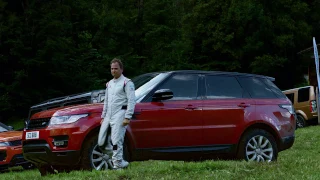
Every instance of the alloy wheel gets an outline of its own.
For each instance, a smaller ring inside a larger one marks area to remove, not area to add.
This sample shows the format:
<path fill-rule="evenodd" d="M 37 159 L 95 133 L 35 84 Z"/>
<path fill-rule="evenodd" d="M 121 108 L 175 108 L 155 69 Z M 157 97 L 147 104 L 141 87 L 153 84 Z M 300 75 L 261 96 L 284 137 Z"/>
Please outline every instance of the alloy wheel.
<path fill-rule="evenodd" d="M 259 135 L 252 137 L 248 142 L 246 148 L 246 154 L 248 161 L 267 162 L 271 162 L 273 158 L 273 148 L 271 142 L 264 136 Z"/>
<path fill-rule="evenodd" d="M 97 170 L 106 170 L 110 168 L 111 170 L 112 166 L 112 163 L 110 153 L 109 155 L 102 152 L 97 143 L 93 149 L 91 156 L 92 167 Z"/>
<path fill-rule="evenodd" d="M 297 116 L 297 120 L 296 124 L 297 128 L 303 128 L 304 126 L 304 121 L 303 117 L 299 116 Z"/>

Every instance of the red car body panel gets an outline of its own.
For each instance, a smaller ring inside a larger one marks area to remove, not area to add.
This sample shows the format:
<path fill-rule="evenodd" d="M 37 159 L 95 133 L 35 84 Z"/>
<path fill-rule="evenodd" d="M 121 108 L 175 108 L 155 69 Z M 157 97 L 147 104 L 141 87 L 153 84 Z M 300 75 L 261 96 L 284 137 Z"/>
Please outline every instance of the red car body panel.
<path fill-rule="evenodd" d="M 255 104 L 253 100 L 249 99 L 227 99 L 222 100 L 205 100 L 203 104 L 203 116 L 204 124 L 203 122 L 204 142 L 205 145 L 224 144 L 235 144 L 238 142 L 240 134 L 241 134 L 246 123 L 255 120 Z"/>
<path fill-rule="evenodd" d="M 0 135 L 0 142 L 6 142 L 10 141 L 21 140 L 22 136 L 22 132 L 20 131 L 9 131 L 5 132 L 1 132 Z"/>
<path fill-rule="evenodd" d="M 188 146 L 195 146 L 203 144 L 202 133 L 202 125 L 201 112 L 200 108 L 201 106 L 201 101 L 183 101 L 185 102 L 177 101 L 163 103 L 161 102 L 144 103 L 140 103 L 136 105 L 136 111 L 139 111 L 139 114 L 136 119 L 132 120 L 129 128 L 135 143 L 135 148 L 159 148 L 175 146 L 179 147 Z"/>

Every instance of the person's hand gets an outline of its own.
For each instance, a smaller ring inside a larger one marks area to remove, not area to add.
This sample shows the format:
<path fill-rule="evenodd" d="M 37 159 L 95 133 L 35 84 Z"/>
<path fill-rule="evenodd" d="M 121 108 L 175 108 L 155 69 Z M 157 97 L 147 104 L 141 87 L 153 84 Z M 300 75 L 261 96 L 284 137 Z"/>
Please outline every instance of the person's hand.
<path fill-rule="evenodd" d="M 130 121 L 129 119 L 125 118 L 123 122 L 123 126 L 125 126 L 129 125 Z"/>
<path fill-rule="evenodd" d="M 104 119 L 103 117 L 100 122 L 100 124 L 102 124 Z"/>

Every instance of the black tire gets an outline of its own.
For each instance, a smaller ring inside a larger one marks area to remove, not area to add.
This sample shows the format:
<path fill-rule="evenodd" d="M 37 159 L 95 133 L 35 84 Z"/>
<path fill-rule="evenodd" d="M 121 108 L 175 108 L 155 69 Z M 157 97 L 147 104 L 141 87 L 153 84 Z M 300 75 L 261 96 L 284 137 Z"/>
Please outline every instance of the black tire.
<path fill-rule="evenodd" d="M 296 126 L 297 130 L 299 128 L 302 128 L 306 126 L 306 122 L 303 116 L 299 114 L 300 115 L 297 115 Z"/>
<path fill-rule="evenodd" d="M 8 167 L 1 167 L 0 170 L 0 172 L 4 172 L 8 171 Z"/>
<path fill-rule="evenodd" d="M 84 145 L 82 147 L 81 161 L 80 163 L 81 169 L 86 170 L 92 170 L 93 168 L 91 157 L 94 148 L 97 144 L 97 140 L 98 136 L 96 135 L 94 135 L 85 140 Z"/>
<path fill-rule="evenodd" d="M 237 154 L 237 158 L 241 159 L 245 159 L 247 161 L 258 161 L 256 162 L 265 161 L 269 162 L 272 161 L 276 161 L 277 159 L 278 154 L 278 150 L 276 142 L 273 136 L 268 132 L 264 130 L 260 129 L 254 129 L 245 133 L 239 143 L 238 151 Z"/>
<path fill-rule="evenodd" d="M 55 174 L 55 172 L 52 166 L 50 165 L 37 165 L 37 167 L 41 175 L 41 176 L 45 176 L 49 174 Z"/>
<path fill-rule="evenodd" d="M 21 165 L 23 167 L 23 169 L 28 170 L 36 168 L 36 166 L 32 163 L 28 163 Z"/>
<path fill-rule="evenodd" d="M 67 173 L 71 172 L 72 170 L 76 170 L 77 168 L 76 167 L 66 166 L 53 166 L 54 169 L 58 171 L 58 173 L 66 172 Z"/>

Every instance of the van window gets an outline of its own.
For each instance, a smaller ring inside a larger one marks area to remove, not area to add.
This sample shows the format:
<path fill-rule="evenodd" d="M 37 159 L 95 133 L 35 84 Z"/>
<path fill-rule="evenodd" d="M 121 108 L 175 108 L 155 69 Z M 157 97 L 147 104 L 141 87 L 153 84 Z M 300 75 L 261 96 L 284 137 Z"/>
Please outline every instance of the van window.
<path fill-rule="evenodd" d="M 289 93 L 291 94 L 286 94 L 286 95 L 288 98 L 292 103 L 293 105 L 294 103 L 294 93 Z"/>
<path fill-rule="evenodd" d="M 309 101 L 310 91 L 310 87 L 305 87 L 307 88 L 302 88 L 298 90 L 298 102 L 302 102 Z"/>

